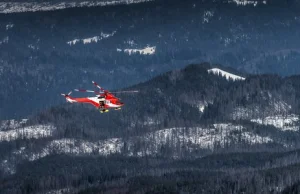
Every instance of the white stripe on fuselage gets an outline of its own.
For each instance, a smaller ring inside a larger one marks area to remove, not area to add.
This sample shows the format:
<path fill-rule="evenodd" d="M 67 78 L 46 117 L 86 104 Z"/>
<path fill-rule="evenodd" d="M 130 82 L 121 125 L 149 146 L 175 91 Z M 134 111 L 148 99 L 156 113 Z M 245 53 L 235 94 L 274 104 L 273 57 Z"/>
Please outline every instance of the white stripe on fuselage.
<path fill-rule="evenodd" d="M 98 97 L 89 97 L 87 98 L 97 103 L 99 103 L 101 101 L 105 101 L 105 105 L 110 106 L 108 107 L 116 108 L 121 107 L 121 105 L 117 105 L 112 103 L 108 100 L 103 99 L 105 98 L 101 99 L 98 99 Z"/>

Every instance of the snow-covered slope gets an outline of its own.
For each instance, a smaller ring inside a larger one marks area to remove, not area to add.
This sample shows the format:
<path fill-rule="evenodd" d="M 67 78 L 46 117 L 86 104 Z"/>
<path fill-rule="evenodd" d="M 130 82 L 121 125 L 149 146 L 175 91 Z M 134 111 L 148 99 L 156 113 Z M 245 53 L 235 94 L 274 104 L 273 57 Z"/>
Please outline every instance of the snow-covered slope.
<path fill-rule="evenodd" d="M 48 11 L 76 7 L 86 7 L 99 6 L 103 6 L 121 4 L 125 4 L 140 3 L 149 1 L 153 1 L 151 0 L 101 0 L 97 0 L 93 1 L 80 1 L 56 2 L 47 1 L 43 2 L 34 2 L 30 1 L 26 2 L 0 2 L 0 13 L 6 13 L 25 12 Z"/>
<path fill-rule="evenodd" d="M 191 152 L 200 149 L 207 149 L 214 150 L 215 146 L 224 147 L 228 144 L 246 142 L 249 144 L 260 144 L 272 142 L 274 140 L 270 137 L 264 137 L 249 131 L 244 131 L 245 127 L 228 123 L 223 123 L 219 124 L 215 124 L 208 128 L 194 127 L 196 128 L 169 128 L 147 133 L 147 134 L 135 137 L 132 137 L 125 141 L 123 138 L 111 138 L 94 142 L 77 139 L 59 139 L 50 141 L 47 145 L 38 152 L 27 154 L 26 158 L 31 161 L 44 157 L 53 153 L 62 153 L 78 155 L 81 154 L 88 154 L 107 155 L 115 153 L 122 153 L 131 156 L 155 155 L 160 154 L 162 148 L 165 147 L 172 146 L 173 147 L 177 145 L 182 149 L 186 149 Z M 179 157 L 177 150 L 173 150 L 170 154 L 174 157 Z M 142 141 L 144 146 L 138 146 Z M 23 153 L 20 150 L 14 153 Z"/>
<path fill-rule="evenodd" d="M 224 147 L 229 144 L 234 143 L 246 142 L 250 144 L 261 144 L 266 143 L 273 142 L 273 139 L 269 137 L 265 137 L 255 134 L 251 132 L 243 131 L 245 127 L 238 125 L 234 125 L 230 123 L 223 123 L 219 124 L 215 124 L 209 128 L 202 128 L 198 127 L 194 128 L 172 128 L 160 130 L 143 136 L 140 140 L 147 143 L 147 149 L 139 151 L 137 154 L 141 156 L 145 154 L 159 154 L 162 147 L 167 147 L 169 146 L 174 147 L 176 145 L 180 146 L 180 149 L 185 149 L 191 152 L 201 149 L 207 149 L 214 150 L 216 146 Z M 172 150 L 173 157 L 179 157 L 178 153 L 174 150 Z"/>
<path fill-rule="evenodd" d="M 16 173 L 14 163 L 10 160 L 25 160 L 32 161 L 40 159 L 49 155 L 56 154 L 87 155 L 99 155 L 106 156 L 111 154 L 120 153 L 129 156 L 136 156 L 141 157 L 147 155 L 155 156 L 163 153 L 167 150 L 170 157 L 178 158 L 182 157 L 181 153 L 201 153 L 201 150 L 213 150 L 217 148 L 223 148 L 228 146 L 242 144 L 255 145 L 271 143 L 276 143 L 285 147 L 289 144 L 285 142 L 279 142 L 271 136 L 258 134 L 242 125 L 227 123 L 217 123 L 206 127 L 168 128 L 150 132 L 144 134 L 139 136 L 133 136 L 125 139 L 121 138 L 109 138 L 95 141 L 91 141 L 82 139 L 66 138 L 54 138 L 52 131 L 56 129 L 50 125 L 46 126 L 32 126 L 23 128 L 23 132 L 19 128 L 0 132 L 1 141 L 10 141 L 19 138 L 40 138 L 52 136 L 52 138 L 47 140 L 44 144 L 28 147 L 24 145 L 17 149 L 13 150 L 5 157 L 0 160 L 0 167 L 6 172 L 10 174 Z M 294 117 L 289 120 L 296 120 Z"/>
<path fill-rule="evenodd" d="M 219 75 L 226 78 L 227 80 L 231 79 L 235 81 L 238 80 L 245 80 L 245 78 L 231 73 L 225 71 L 218 68 L 211 68 L 213 69 L 209 69 L 208 72 L 208 73 L 212 73 L 218 75 Z"/>
<path fill-rule="evenodd" d="M 36 139 L 51 136 L 51 135 L 54 130 L 56 128 L 50 125 L 35 125 L 37 126 L 22 127 L 18 127 L 20 128 L 4 131 L 0 131 L 0 142 L 5 141 L 12 141 L 18 139 L 29 139 L 34 138 Z"/>

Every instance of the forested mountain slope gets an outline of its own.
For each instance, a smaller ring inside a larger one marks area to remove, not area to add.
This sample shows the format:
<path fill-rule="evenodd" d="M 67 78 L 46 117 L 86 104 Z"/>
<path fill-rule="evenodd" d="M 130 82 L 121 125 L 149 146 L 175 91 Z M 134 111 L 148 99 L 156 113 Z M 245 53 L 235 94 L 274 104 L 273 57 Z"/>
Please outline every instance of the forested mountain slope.
<path fill-rule="evenodd" d="M 3 193 L 59 192 L 74 193 L 96 193 L 101 191 L 114 192 L 120 191 L 127 193 L 139 192 L 143 193 L 163 192 L 232 193 L 279 193 L 283 191 L 295 190 L 299 181 L 299 96 L 300 76 L 282 77 L 275 75 L 255 75 L 240 73 L 235 70 L 218 65 L 204 63 L 188 65 L 183 69 L 166 72 L 148 81 L 125 88 L 139 90 L 137 94 L 124 94 L 119 96 L 125 104 L 122 110 L 101 114 L 90 105 L 72 104 L 63 104 L 30 116 L 25 120 L 18 121 L 14 120 L 2 121 L 0 133 L 0 175 L 4 181 L 0 188 Z"/>

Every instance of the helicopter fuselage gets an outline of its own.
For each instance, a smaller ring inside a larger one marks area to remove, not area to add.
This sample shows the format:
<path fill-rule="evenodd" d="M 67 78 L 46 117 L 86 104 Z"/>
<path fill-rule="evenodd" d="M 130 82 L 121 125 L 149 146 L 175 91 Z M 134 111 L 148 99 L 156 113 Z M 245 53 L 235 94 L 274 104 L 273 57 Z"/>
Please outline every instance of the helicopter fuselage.
<path fill-rule="evenodd" d="M 78 103 L 89 103 L 93 105 L 98 108 L 100 107 L 103 108 L 118 108 L 123 106 L 124 104 L 117 98 L 108 98 L 90 97 L 78 98 L 74 98 L 68 95 L 67 97 L 66 95 L 66 100 L 71 103 L 77 102 Z"/>

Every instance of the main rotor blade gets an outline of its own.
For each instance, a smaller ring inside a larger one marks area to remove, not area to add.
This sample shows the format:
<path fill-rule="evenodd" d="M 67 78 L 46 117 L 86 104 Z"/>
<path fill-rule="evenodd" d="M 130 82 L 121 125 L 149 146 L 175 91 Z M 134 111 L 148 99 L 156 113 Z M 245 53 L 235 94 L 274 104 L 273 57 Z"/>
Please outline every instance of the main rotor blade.
<path fill-rule="evenodd" d="M 92 81 L 93 84 L 101 90 L 103 91 L 105 90 L 96 83 L 97 82 Z"/>
<path fill-rule="evenodd" d="M 93 93 L 102 94 L 96 91 L 83 89 L 74 89 L 75 91 L 82 92 L 88 92 Z"/>
<path fill-rule="evenodd" d="M 84 92 L 96 92 L 92 90 L 81 89 L 74 89 L 75 91 Z"/>
<path fill-rule="evenodd" d="M 115 92 L 108 92 L 111 93 L 136 93 L 140 91 L 117 91 Z"/>

